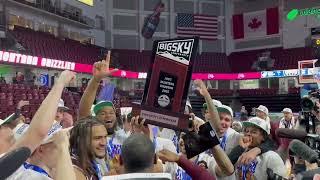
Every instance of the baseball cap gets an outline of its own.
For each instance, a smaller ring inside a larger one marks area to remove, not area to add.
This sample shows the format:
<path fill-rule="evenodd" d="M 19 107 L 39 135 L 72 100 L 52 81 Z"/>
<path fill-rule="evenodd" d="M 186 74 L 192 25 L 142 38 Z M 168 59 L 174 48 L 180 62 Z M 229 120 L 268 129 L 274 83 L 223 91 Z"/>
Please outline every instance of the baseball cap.
<path fill-rule="evenodd" d="M 66 111 L 67 111 L 70 109 L 64 105 L 64 103 L 63 99 L 60 99 L 58 104 L 58 108 L 62 109 Z"/>
<path fill-rule="evenodd" d="M 114 106 L 112 102 L 110 101 L 101 101 L 99 102 L 93 107 L 93 111 L 95 115 L 102 109 L 105 107 L 110 107 L 114 108 Z"/>
<path fill-rule="evenodd" d="M 13 121 L 14 119 L 15 121 L 15 115 L 14 117 L 15 113 L 12 113 L 12 114 L 4 119 L 5 120 L 0 119 L 0 126 L 3 125 L 7 124 Z"/>
<path fill-rule="evenodd" d="M 217 110 L 219 113 L 224 112 L 230 114 L 233 119 L 233 111 L 231 107 L 224 105 L 220 105 L 222 106 L 217 107 Z"/>
<path fill-rule="evenodd" d="M 213 99 L 212 100 L 213 104 L 217 107 L 218 107 L 222 105 L 221 101 Z M 203 106 L 204 109 L 207 109 L 207 103 L 204 103 Z"/>
<path fill-rule="evenodd" d="M 41 144 L 46 144 L 52 142 L 52 137 L 53 135 L 61 130 L 62 130 L 62 126 L 57 122 L 55 121 L 48 133 L 47 137 L 43 140 Z M 27 124 L 21 123 L 17 125 L 16 128 L 13 129 L 14 136 L 16 140 L 22 137 L 27 131 L 29 127 L 29 125 Z"/>
<path fill-rule="evenodd" d="M 265 113 L 267 116 L 269 112 L 267 107 L 262 105 L 259 105 L 259 107 L 255 109 Z"/>
<path fill-rule="evenodd" d="M 269 130 L 268 125 L 266 121 L 258 117 L 255 117 L 251 118 L 247 121 L 242 122 L 243 127 L 247 127 L 256 126 L 263 130 L 264 131 L 268 134 L 270 134 L 270 128 Z"/>
<path fill-rule="evenodd" d="M 289 108 L 284 108 L 282 111 L 282 113 L 288 112 L 286 113 L 292 113 L 292 110 Z"/>
<path fill-rule="evenodd" d="M 13 130 L 14 136 L 16 140 L 20 138 L 21 138 L 22 135 L 26 132 L 29 127 L 29 124 L 21 123 L 17 125 Z"/>

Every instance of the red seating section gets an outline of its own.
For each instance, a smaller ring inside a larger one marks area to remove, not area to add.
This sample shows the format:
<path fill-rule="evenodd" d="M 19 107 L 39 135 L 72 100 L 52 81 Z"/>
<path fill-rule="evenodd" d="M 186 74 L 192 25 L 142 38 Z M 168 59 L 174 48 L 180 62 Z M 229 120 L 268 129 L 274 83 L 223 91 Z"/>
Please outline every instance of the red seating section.
<path fill-rule="evenodd" d="M 292 95 L 296 94 L 300 94 L 300 88 L 298 87 L 292 87 L 294 88 L 289 88 L 288 90 L 288 94 L 292 94 Z"/>
<path fill-rule="evenodd" d="M 30 86 L 22 84 L 0 84 L 0 104 L 1 102 L 0 111 L 0 118 L 3 119 L 15 112 L 17 105 L 20 100 L 28 100 L 31 104 L 22 108 L 22 114 L 27 118 L 31 119 L 51 89 L 44 87 Z M 65 105 L 71 109 L 70 113 L 75 117 L 80 99 L 80 94 L 67 91 L 65 91 L 62 96 L 62 98 L 65 102 Z"/>
<path fill-rule="evenodd" d="M 274 68 L 272 69 L 277 69 L 281 70 L 288 69 L 297 69 L 298 67 L 298 61 L 313 59 L 314 55 L 312 49 L 313 48 L 306 47 L 305 48 L 301 48 L 285 49 L 279 48 L 256 50 L 252 51 L 238 52 L 232 53 L 228 58 L 231 68 L 232 72 L 248 72 L 253 71 L 251 68 L 252 64 L 257 60 L 260 54 L 264 52 L 269 51 L 271 52 L 270 58 L 275 59 Z"/>
<path fill-rule="evenodd" d="M 272 95 L 276 95 L 278 91 L 278 89 L 270 89 L 266 88 L 262 88 L 260 89 L 242 89 L 238 90 L 239 96 L 255 96 Z"/>
<path fill-rule="evenodd" d="M 140 52 L 136 50 L 125 50 L 115 49 L 117 50 L 113 50 L 112 49 L 114 66 L 115 66 L 121 69 L 139 72 L 147 72 L 149 68 L 150 64 L 151 56 L 151 51 L 144 51 Z M 225 54 L 221 53 L 202 53 L 201 55 L 197 55 L 195 60 L 194 63 L 194 67 L 193 71 L 196 72 L 218 72 L 216 73 L 230 72 L 229 64 L 227 60 L 227 56 Z"/>
<path fill-rule="evenodd" d="M 50 34 L 42 32 L 33 31 L 33 30 L 17 26 L 15 26 L 14 30 L 10 31 L 22 46 L 25 47 L 30 54 L 36 56 L 68 61 L 81 63 L 86 64 L 93 64 L 93 62 L 97 61 L 101 55 L 106 50 L 103 48 L 92 45 L 85 45 L 77 41 L 69 39 L 62 40 L 57 38 Z"/>
<path fill-rule="evenodd" d="M 233 94 L 233 90 L 227 89 L 209 89 L 209 91 L 210 95 L 214 97 L 217 96 L 232 96 Z"/>

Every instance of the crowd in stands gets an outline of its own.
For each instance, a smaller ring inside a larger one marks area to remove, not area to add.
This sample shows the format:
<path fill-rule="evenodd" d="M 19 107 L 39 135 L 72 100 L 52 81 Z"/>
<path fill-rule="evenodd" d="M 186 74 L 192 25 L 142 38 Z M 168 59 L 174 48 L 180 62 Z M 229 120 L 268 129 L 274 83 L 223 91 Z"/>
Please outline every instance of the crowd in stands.
<path fill-rule="evenodd" d="M 259 105 L 253 114 L 249 114 L 244 106 L 241 110 L 241 121 L 236 121 L 234 110 L 230 107 L 212 98 L 216 97 L 207 88 L 204 82 L 197 80 L 193 82 L 199 94 L 205 101 L 202 107 L 203 117 L 195 116 L 191 104 L 187 102 L 184 113 L 189 116 L 189 129 L 184 131 L 173 130 L 149 124 L 143 119 L 131 112 L 124 114 L 117 113 L 123 104 L 118 102 L 96 99 L 102 80 L 117 70 L 109 70 L 111 56 L 109 52 L 105 61 L 96 62 L 93 67 L 92 77 L 89 81 L 81 97 L 73 95 L 64 89 L 75 76 L 75 72 L 63 71 L 51 89 L 34 88 L 23 84 L 5 84 L 1 88 L 0 100 L 2 104 L 10 102 L 13 107 L 0 122 L 0 153 L 2 158 L 14 150 L 24 147 L 28 148 L 31 152 L 27 160 L 6 178 L 10 180 L 47 179 L 90 180 L 111 179 L 179 179 L 186 180 L 195 179 L 199 180 L 218 179 L 290 179 L 299 172 L 290 158 L 287 141 L 279 140 L 275 131 L 280 128 L 294 129 L 299 127 L 299 123 L 294 116 L 289 106 L 282 110 L 283 118 L 272 122 L 269 117 L 269 109 L 264 105 Z M 33 111 L 29 121 L 23 116 Z M 19 95 L 22 99 L 7 95 L 10 93 Z M 73 117 L 71 111 L 77 111 L 77 116 Z M 35 109 L 31 108 L 33 103 L 38 105 Z M 307 169 L 311 168 L 310 164 L 306 164 Z M 40 96 L 38 101 L 35 97 Z M 287 163 L 293 165 L 288 167 Z"/>

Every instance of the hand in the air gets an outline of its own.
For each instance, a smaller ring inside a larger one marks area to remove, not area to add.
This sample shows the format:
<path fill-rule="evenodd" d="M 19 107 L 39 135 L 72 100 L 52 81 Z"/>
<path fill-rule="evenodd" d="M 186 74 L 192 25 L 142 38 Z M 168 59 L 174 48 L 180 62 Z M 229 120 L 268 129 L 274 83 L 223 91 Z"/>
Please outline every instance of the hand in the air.
<path fill-rule="evenodd" d="M 194 81 L 194 86 L 195 84 L 196 88 L 202 96 L 209 95 L 209 93 L 206 86 L 202 80 L 197 79 L 197 80 Z"/>
<path fill-rule="evenodd" d="M 142 133 L 149 137 L 150 135 L 150 131 L 148 125 L 143 124 L 145 123 L 145 119 L 143 119 L 139 124 L 139 116 L 134 116 L 136 117 L 132 117 L 131 122 L 132 129 L 131 127 L 132 134 L 133 133 Z"/>
<path fill-rule="evenodd" d="M 109 67 L 111 59 L 111 53 L 109 50 L 105 60 L 99 61 L 100 62 L 95 62 L 93 66 L 93 75 L 96 80 L 96 81 L 100 81 L 104 78 L 108 77 L 109 76 L 113 73 L 117 71 L 118 71 L 118 69 L 114 69 L 110 70 Z"/>

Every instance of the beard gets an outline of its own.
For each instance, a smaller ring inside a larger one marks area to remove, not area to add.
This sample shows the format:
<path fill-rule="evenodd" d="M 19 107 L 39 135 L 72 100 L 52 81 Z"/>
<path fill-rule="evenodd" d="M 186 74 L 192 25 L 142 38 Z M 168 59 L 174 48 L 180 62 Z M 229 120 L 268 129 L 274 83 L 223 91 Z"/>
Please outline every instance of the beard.
<path fill-rule="evenodd" d="M 107 129 L 108 135 L 113 135 L 115 132 L 115 128 L 116 130 L 115 126 L 116 128 L 115 124 L 112 128 L 109 128 Z"/>

